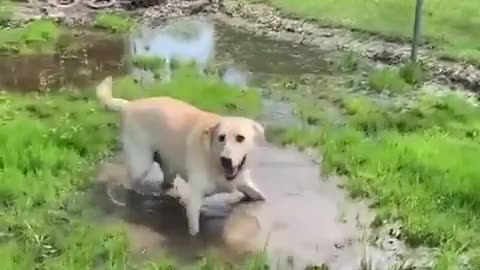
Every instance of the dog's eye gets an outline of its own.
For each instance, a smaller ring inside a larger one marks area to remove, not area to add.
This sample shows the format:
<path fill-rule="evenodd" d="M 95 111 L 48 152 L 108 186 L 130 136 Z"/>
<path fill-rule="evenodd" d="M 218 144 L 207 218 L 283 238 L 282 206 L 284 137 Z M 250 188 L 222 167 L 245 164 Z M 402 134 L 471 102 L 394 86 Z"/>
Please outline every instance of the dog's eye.
<path fill-rule="evenodd" d="M 237 135 L 236 137 L 236 141 L 239 143 L 243 142 L 245 139 L 246 138 L 242 135 Z"/>
<path fill-rule="evenodd" d="M 219 142 L 224 142 L 225 138 L 225 135 L 222 134 L 221 136 L 220 134 L 218 138 Z"/>

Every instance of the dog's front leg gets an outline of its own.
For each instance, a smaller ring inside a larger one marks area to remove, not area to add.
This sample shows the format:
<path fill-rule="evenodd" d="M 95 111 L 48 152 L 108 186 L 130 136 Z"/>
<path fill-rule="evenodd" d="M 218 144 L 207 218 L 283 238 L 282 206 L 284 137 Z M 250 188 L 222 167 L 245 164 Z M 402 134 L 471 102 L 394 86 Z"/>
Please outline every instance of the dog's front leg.
<path fill-rule="evenodd" d="M 191 192 L 186 204 L 186 208 L 189 230 L 189 232 L 191 236 L 195 236 L 199 233 L 200 221 L 200 211 L 202 206 L 203 196 L 203 195 L 198 192 L 194 191 L 196 192 Z"/>
<path fill-rule="evenodd" d="M 237 190 L 244 194 L 248 200 L 259 200 L 263 201 L 267 200 L 265 195 L 258 187 L 254 182 L 251 176 L 251 172 L 248 170 L 249 171 L 244 171 L 238 185 L 237 186 Z"/>
<path fill-rule="evenodd" d="M 202 206 L 204 197 L 208 189 L 209 189 L 207 176 L 201 173 L 199 174 L 193 174 L 188 176 L 189 186 L 189 190 L 185 204 L 186 204 L 186 209 L 189 227 L 189 231 L 190 235 L 194 236 L 199 233 L 200 221 L 200 213 Z"/>

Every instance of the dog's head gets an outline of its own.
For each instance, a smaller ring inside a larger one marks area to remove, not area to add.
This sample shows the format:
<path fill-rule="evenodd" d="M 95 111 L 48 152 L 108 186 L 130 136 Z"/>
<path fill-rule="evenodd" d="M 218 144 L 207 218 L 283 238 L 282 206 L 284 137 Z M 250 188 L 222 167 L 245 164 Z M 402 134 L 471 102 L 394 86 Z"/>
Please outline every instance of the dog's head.
<path fill-rule="evenodd" d="M 264 140 L 264 129 L 262 125 L 251 119 L 240 117 L 222 117 L 220 121 L 208 129 L 208 134 L 210 134 L 211 144 L 211 151 L 213 160 L 216 161 L 220 169 L 223 173 L 226 179 L 230 181 L 235 179 L 237 175 L 241 172 L 246 162 L 247 157 L 253 150 L 258 140 Z"/>

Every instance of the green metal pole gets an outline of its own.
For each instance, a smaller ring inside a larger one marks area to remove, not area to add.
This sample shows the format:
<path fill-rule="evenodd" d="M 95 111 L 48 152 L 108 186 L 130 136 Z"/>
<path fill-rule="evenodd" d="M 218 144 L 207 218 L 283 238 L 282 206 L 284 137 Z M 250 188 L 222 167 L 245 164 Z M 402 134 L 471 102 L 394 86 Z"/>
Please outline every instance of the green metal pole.
<path fill-rule="evenodd" d="M 417 0 L 416 2 L 415 17 L 413 33 L 413 37 L 411 55 L 411 62 L 415 63 L 417 62 L 418 50 L 420 39 L 421 25 L 422 21 L 423 0 Z"/>

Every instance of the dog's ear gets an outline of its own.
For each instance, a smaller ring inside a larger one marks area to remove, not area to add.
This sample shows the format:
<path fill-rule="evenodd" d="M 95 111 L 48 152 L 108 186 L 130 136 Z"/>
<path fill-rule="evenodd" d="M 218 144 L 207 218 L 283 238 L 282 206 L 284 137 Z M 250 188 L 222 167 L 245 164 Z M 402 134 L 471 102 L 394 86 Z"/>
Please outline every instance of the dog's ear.
<path fill-rule="evenodd" d="M 202 141 L 204 145 L 207 149 L 211 149 L 213 142 L 215 131 L 220 126 L 220 122 L 218 122 L 213 125 L 212 125 L 205 127 L 202 131 Z"/>
<path fill-rule="evenodd" d="M 220 125 L 220 122 L 218 122 L 213 125 L 207 127 L 203 130 L 203 134 L 206 136 L 208 136 L 210 143 L 212 143 L 214 138 L 213 139 L 216 130 L 217 130 Z"/>
<path fill-rule="evenodd" d="M 252 120 L 253 129 L 254 129 L 256 137 L 260 140 L 258 141 L 262 141 L 262 142 L 266 140 L 265 135 L 265 130 L 264 126 L 256 121 Z"/>
<path fill-rule="evenodd" d="M 216 129 L 220 126 L 220 122 L 219 122 L 215 123 L 215 124 L 205 128 L 203 131 L 203 134 L 208 135 L 212 135 Z"/>

